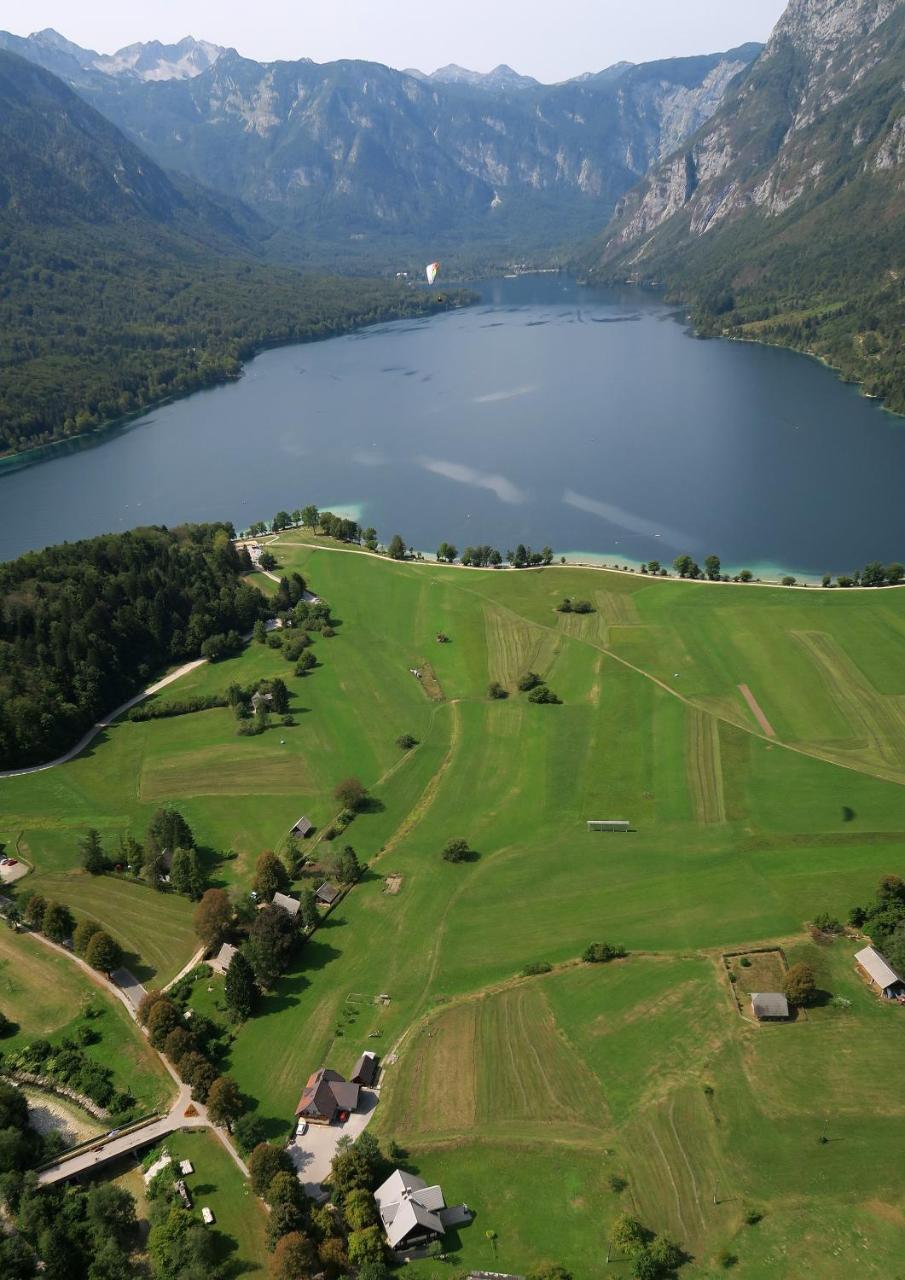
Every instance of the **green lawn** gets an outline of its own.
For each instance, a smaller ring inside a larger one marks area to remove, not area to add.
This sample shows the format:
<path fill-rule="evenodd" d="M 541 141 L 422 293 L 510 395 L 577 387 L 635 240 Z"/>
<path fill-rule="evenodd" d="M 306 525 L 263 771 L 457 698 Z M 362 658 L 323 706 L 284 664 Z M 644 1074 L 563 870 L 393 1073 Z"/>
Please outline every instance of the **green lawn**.
<path fill-rule="evenodd" d="M 301 812 L 323 829 L 335 813 L 334 784 L 349 773 L 362 778 L 377 802 L 344 836 L 370 868 L 232 1042 L 227 1066 L 277 1137 L 285 1133 L 307 1074 L 322 1064 L 346 1071 L 364 1048 L 400 1052 L 386 1074 L 376 1126 L 479 1215 L 461 1239 L 462 1265 L 521 1270 L 543 1256 L 565 1261 L 579 1280 L 596 1277 L 608 1221 L 621 1203 L 682 1242 L 695 1257 L 685 1275 L 714 1275 L 718 1249 L 732 1247 L 742 1276 L 841 1274 L 869 1256 L 867 1275 L 889 1275 L 905 1239 L 905 1176 L 900 1173 L 905 1121 L 894 1086 L 905 1038 L 905 1013 L 872 1000 L 850 972 L 854 941 L 814 950 L 805 927 L 822 910 L 844 917 L 889 872 L 905 872 L 905 592 L 809 592 L 696 584 L 557 567 L 539 572 L 474 572 L 327 551 L 291 534 L 274 545 L 285 569 L 299 568 L 340 621 L 335 638 L 315 641 L 319 667 L 302 680 L 266 646 L 198 671 L 160 696 L 215 692 L 269 674 L 288 679 L 297 725 L 242 739 L 228 710 L 114 728 L 70 766 L 6 783 L 3 835 L 23 838 L 37 869 L 33 884 L 104 920 L 158 980 L 174 973 L 192 950 L 190 903 L 119 880 L 73 872 L 83 828 L 142 831 L 155 806 L 172 800 L 193 825 L 216 884 L 247 886 L 258 851 L 278 847 Z M 755 1028 L 734 1010 L 719 952 L 779 943 L 791 959 L 811 948 L 824 989 L 852 1001 L 846 1010 L 827 1004 L 788 1027 Z M 562 698 L 562 706 L 533 706 L 514 687 L 524 669 L 536 670 Z M 595 969 L 573 963 L 590 941 L 622 942 L 630 960 Z M 624 835 L 588 834 L 587 818 L 629 818 L 634 830 Z M 439 853 L 453 835 L 468 839 L 474 860 L 450 866 Z M 592 599 L 597 612 L 583 617 L 554 611 L 563 595 Z M 766 739 L 737 687 L 747 684 L 776 733 Z M 562 967 L 547 977 L 519 982 L 521 968 L 539 960 Z M 217 985 L 196 993 L 197 1007 L 219 1014 Z M 555 1227 L 536 1210 L 556 1185 Z M 742 1226 L 746 1203 L 766 1213 L 756 1228 Z M 487 700 L 490 679 L 510 688 L 508 700 Z M 409 670 L 431 667 L 433 698 Z M 629 1180 L 621 1199 L 608 1188 L 613 1171 Z M 393 745 L 402 732 L 419 740 L 408 754 Z M 499 1232 L 497 1267 L 484 1232 Z M 816 1142 L 828 1114 L 839 1132 Z M 385 893 L 388 875 L 402 878 L 399 893 Z"/>
<path fill-rule="evenodd" d="M 270 1257 L 266 1249 L 264 1236 L 267 1215 L 263 1205 L 252 1193 L 241 1171 L 216 1137 L 208 1131 L 180 1132 L 167 1139 L 166 1146 L 174 1161 L 190 1160 L 195 1172 L 185 1178 L 200 1222 L 201 1208 L 207 1206 L 214 1213 L 215 1223 L 210 1229 L 217 1233 L 219 1260 L 229 1264 L 231 1275 L 266 1274 Z"/>

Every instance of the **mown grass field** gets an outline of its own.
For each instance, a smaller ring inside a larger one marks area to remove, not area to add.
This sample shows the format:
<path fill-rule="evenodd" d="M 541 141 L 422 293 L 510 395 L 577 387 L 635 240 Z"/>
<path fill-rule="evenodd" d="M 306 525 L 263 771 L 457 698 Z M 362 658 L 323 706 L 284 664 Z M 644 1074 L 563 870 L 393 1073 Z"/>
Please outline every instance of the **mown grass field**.
<path fill-rule="evenodd" d="M 140 831 L 156 805 L 172 799 L 193 824 L 217 883 L 248 884 L 257 852 L 278 845 L 301 812 L 322 828 L 335 812 L 334 783 L 358 775 L 379 802 L 345 836 L 370 867 L 233 1042 L 228 1067 L 278 1137 L 285 1133 L 307 1074 L 321 1064 L 347 1070 L 363 1048 L 399 1052 L 386 1072 L 376 1128 L 402 1144 L 425 1175 L 479 1213 L 456 1246 L 467 1265 L 522 1271 L 543 1257 L 562 1261 L 582 1280 L 599 1275 L 607 1223 L 621 1206 L 677 1237 L 694 1257 L 683 1275 L 713 1276 L 719 1249 L 731 1249 L 740 1277 L 893 1275 L 905 1241 L 904 1116 L 893 1086 L 905 1046 L 905 1014 L 877 1005 L 851 972 L 852 941 L 816 954 L 825 990 L 851 1000 L 850 1009 L 818 1008 L 789 1026 L 756 1028 L 737 1011 L 720 953 L 776 943 L 792 962 L 807 943 L 806 923 L 825 910 L 844 918 L 884 874 L 905 872 L 905 592 L 792 591 L 663 581 L 578 569 L 485 573 L 329 551 L 291 534 L 274 546 L 284 567 L 299 568 L 341 621 L 335 638 L 315 641 L 320 667 L 300 680 L 274 651 L 255 645 L 233 660 L 198 670 L 164 696 L 216 691 L 267 674 L 288 678 L 297 725 L 241 740 L 226 710 L 115 728 L 66 768 L 4 783 L 3 836 L 24 839 L 41 883 L 93 914 L 115 911 L 120 939 L 161 975 L 174 972 L 192 950 L 188 903 L 120 881 L 72 875 L 81 828 Z M 533 706 L 514 687 L 527 667 L 549 681 L 563 705 Z M 622 942 L 629 960 L 597 969 L 575 963 L 589 941 Z M 438 856 L 449 837 L 467 837 L 476 859 L 452 866 Z M 587 818 L 629 818 L 629 835 L 588 835 Z M 561 615 L 554 607 L 565 595 L 594 601 L 593 615 Z M 429 698 L 409 668 L 431 664 L 441 699 Z M 777 736 L 765 736 L 738 687 L 747 684 Z M 540 960 L 557 967 L 546 977 L 519 980 L 521 968 Z M 487 700 L 490 679 L 511 688 L 507 701 Z M 765 1213 L 756 1228 L 742 1225 L 750 1204 Z M 419 740 L 408 754 L 393 745 L 402 732 Z M 495 1268 L 484 1231 L 500 1236 Z M 610 1190 L 611 1173 L 628 1180 L 624 1192 Z M 388 875 L 402 878 L 398 893 L 384 892 Z"/>
<path fill-rule="evenodd" d="M 103 993 L 78 968 L 31 936 L 14 934 L 3 926 L 0 930 L 0 1008 L 15 1026 L 15 1033 L 0 1040 L 0 1053 L 11 1054 L 38 1038 L 46 1038 L 56 1043 L 82 1025 L 90 1025 L 99 1037 L 97 1042 L 84 1048 L 86 1054 L 112 1070 L 116 1089 L 131 1091 L 142 1114 L 166 1105 L 174 1092 L 171 1080 L 120 1004 Z M 97 1014 L 86 1024 L 85 1011 L 90 1005 Z"/>

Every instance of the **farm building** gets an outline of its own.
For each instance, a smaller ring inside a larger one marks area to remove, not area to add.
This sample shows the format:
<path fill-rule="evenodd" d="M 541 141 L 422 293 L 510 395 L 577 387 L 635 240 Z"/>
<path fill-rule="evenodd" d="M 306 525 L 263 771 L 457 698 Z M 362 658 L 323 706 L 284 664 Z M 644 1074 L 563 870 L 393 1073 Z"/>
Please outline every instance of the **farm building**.
<path fill-rule="evenodd" d="M 857 965 L 883 997 L 887 999 L 895 999 L 905 994 L 905 982 L 874 947 L 869 946 L 856 953 L 854 958 Z"/>
<path fill-rule="evenodd" d="M 587 825 L 588 832 L 628 832 L 631 828 L 631 823 L 627 820 L 588 820 Z"/>
<path fill-rule="evenodd" d="M 301 816 L 290 831 L 290 836 L 303 838 L 308 836 L 315 830 L 314 826 L 306 816 Z"/>
<path fill-rule="evenodd" d="M 374 1196 L 389 1248 L 396 1250 L 403 1250 L 425 1244 L 443 1235 L 446 1229 L 437 1212 L 446 1206 L 440 1186 L 429 1186 L 422 1178 L 397 1170 L 375 1191 Z"/>
<path fill-rule="evenodd" d="M 358 1109 L 360 1089 L 358 1084 L 346 1081 L 339 1073 L 327 1068 L 322 1068 L 309 1077 L 296 1110 L 296 1116 L 317 1124 L 332 1124 L 340 1111 L 351 1112 Z"/>
<path fill-rule="evenodd" d="M 225 974 L 233 958 L 237 951 L 236 947 L 228 943 L 224 943 L 217 954 L 210 962 L 214 971 L 221 974 Z"/>
<path fill-rule="evenodd" d="M 789 1015 L 789 1008 L 787 998 L 781 993 L 751 993 L 751 1005 L 753 1014 L 759 1021 L 787 1019 Z"/>
<path fill-rule="evenodd" d="M 340 896 L 340 890 L 326 881 L 316 890 L 315 895 L 316 900 L 323 905 L 332 905 Z"/>
<path fill-rule="evenodd" d="M 373 1051 L 365 1051 L 358 1060 L 350 1078 L 351 1082 L 363 1086 L 371 1086 L 377 1078 L 379 1063 L 378 1057 Z"/>
<path fill-rule="evenodd" d="M 280 907 L 285 911 L 293 918 L 297 917 L 300 907 L 300 901 L 292 897 L 281 892 L 276 892 L 272 898 L 273 905 Z"/>

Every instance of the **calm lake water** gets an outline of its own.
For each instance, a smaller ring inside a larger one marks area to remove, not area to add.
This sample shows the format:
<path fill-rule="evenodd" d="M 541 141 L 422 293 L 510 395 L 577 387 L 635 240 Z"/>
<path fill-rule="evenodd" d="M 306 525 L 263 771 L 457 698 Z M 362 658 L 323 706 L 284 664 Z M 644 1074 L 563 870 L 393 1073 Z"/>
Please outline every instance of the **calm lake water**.
<path fill-rule="evenodd" d="M 847 571 L 872 559 L 905 559 L 905 516 L 900 494 L 905 468 L 905 426 L 812 360 L 776 349 L 693 338 L 675 312 L 647 294 L 584 288 L 559 275 L 480 281 L 481 305 L 424 321 L 382 325 L 349 337 L 268 351 L 250 363 L 242 380 L 160 408 L 100 444 L 0 477 L 0 558 L 52 543 L 148 523 L 232 519 L 238 527 L 309 502 L 353 514 L 386 540 L 397 531 L 414 547 L 489 542 L 504 550 L 518 542 L 627 561 L 718 553 L 725 566 L 810 573 Z"/>

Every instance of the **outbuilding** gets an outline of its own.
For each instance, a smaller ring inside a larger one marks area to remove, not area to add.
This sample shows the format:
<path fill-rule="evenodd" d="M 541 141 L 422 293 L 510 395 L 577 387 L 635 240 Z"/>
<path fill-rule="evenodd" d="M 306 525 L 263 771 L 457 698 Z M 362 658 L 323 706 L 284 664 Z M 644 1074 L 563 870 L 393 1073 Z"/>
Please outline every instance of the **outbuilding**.
<path fill-rule="evenodd" d="M 905 982 L 901 977 L 889 964 L 879 951 L 872 946 L 868 946 L 855 954 L 855 961 L 858 967 L 867 977 L 874 988 L 886 999 L 896 999 L 905 994 Z"/>
<path fill-rule="evenodd" d="M 303 838 L 308 836 L 315 830 L 314 826 L 307 817 L 303 815 L 295 824 L 291 829 L 289 836 Z"/>
<path fill-rule="evenodd" d="M 631 823 L 627 820 L 587 820 L 587 828 L 589 832 L 627 832 L 631 830 Z"/>
<path fill-rule="evenodd" d="M 751 1004 L 753 1015 L 760 1021 L 789 1019 L 789 1008 L 787 998 L 783 993 L 751 993 Z"/>
<path fill-rule="evenodd" d="M 373 1085 L 378 1075 L 379 1061 L 377 1054 L 371 1051 L 364 1051 L 358 1060 L 351 1076 L 351 1082 L 366 1087 Z"/>
<path fill-rule="evenodd" d="M 273 897 L 272 901 L 274 905 L 279 907 L 285 911 L 294 919 L 296 918 L 300 909 L 300 901 L 292 897 L 281 892 L 276 892 Z"/>
<path fill-rule="evenodd" d="M 336 902 L 341 895 L 340 890 L 328 882 L 324 882 L 315 892 L 315 898 L 321 904 L 329 906 Z"/>
<path fill-rule="evenodd" d="M 237 948 L 233 945 L 228 943 L 224 943 L 217 954 L 211 961 L 211 966 L 214 971 L 221 974 L 225 974 L 229 967 L 233 957 L 237 953 Z"/>

